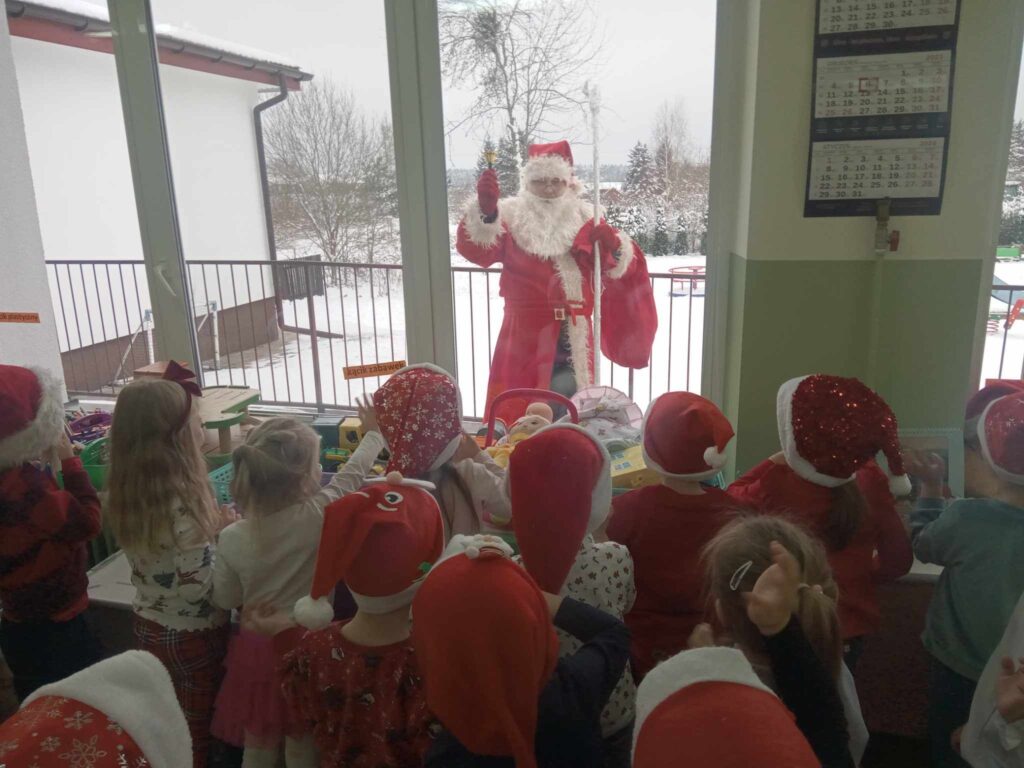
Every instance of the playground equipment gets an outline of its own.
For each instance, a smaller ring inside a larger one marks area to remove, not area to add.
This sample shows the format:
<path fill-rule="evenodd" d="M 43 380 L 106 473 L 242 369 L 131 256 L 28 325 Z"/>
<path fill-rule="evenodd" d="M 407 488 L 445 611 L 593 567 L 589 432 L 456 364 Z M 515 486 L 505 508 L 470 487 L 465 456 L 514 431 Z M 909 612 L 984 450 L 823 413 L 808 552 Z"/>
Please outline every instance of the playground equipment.
<path fill-rule="evenodd" d="M 669 272 L 673 277 L 671 282 L 670 295 L 674 297 L 684 297 L 688 296 L 703 297 L 706 293 L 706 267 L 701 265 L 670 268 Z"/>

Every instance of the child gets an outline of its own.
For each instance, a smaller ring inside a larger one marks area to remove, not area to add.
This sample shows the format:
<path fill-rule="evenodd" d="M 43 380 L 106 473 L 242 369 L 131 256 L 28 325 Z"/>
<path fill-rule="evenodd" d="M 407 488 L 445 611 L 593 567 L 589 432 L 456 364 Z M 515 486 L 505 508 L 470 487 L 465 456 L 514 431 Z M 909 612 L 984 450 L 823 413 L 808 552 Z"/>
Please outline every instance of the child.
<path fill-rule="evenodd" d="M 929 609 L 923 640 L 932 657 L 929 726 L 934 765 L 965 765 L 950 747 L 950 734 L 967 720 L 974 689 L 1009 620 L 1012 610 L 1024 589 L 1024 570 L 1021 566 L 1021 554 L 1024 550 L 1024 394 L 1018 393 L 991 400 L 977 419 L 975 433 L 965 435 L 965 489 L 971 498 L 953 501 L 947 508 L 943 500 L 944 467 L 937 456 L 925 463 L 915 462 L 913 470 L 923 478 L 922 488 L 911 522 L 915 553 L 919 560 L 944 566 Z"/>
<path fill-rule="evenodd" d="M 1000 644 L 990 659 L 979 681 L 972 704 L 970 718 L 962 734 L 962 753 L 971 764 L 996 768 L 1024 768 L 1024 596 L 1023 594 L 1012 616 Z"/>
<path fill-rule="evenodd" d="M 677 768 L 681 766 L 704 766 L 720 768 L 818 768 L 821 764 L 793 721 L 793 716 L 771 690 L 761 682 L 741 652 L 727 648 L 700 648 L 680 653 L 656 668 L 638 688 L 634 768 Z"/>
<path fill-rule="evenodd" d="M 842 642 L 836 608 L 837 589 L 822 546 L 798 527 L 777 518 L 762 516 L 741 518 L 725 526 L 708 545 L 705 553 L 709 594 L 725 631 L 745 654 L 765 684 L 774 689 L 793 712 L 801 729 L 825 767 L 844 768 L 862 757 L 867 738 L 851 677 L 843 675 Z M 851 740 L 846 724 L 849 719 L 854 736 Z"/>
<path fill-rule="evenodd" d="M 12 672 L 15 692 L 21 700 L 37 688 L 83 669 L 101 657 L 101 650 L 83 614 L 88 605 L 85 543 L 100 533 L 100 502 L 66 434 L 61 383 L 42 370 L 0 364 L 0 601 L 4 609 L 0 621 L 0 649 Z M 59 460 L 65 490 L 60 490 L 52 477 Z M 42 459 L 51 461 L 49 472 L 31 462 Z"/>
<path fill-rule="evenodd" d="M 271 418 L 251 431 L 233 456 L 232 494 L 245 517 L 221 532 L 214 570 L 213 602 L 220 608 L 229 609 L 258 604 L 277 610 L 290 610 L 307 591 L 313 578 L 326 505 L 360 488 L 384 445 L 371 409 L 359 405 L 365 435 L 355 453 L 327 487 L 320 489 L 319 438 L 309 426 L 291 418 Z M 284 746 L 295 762 L 310 744 L 288 725 L 271 640 L 243 628 L 232 640 L 226 663 L 227 673 L 217 699 L 212 733 L 227 743 L 245 747 L 245 766 L 275 766 L 284 738 L 294 736 Z"/>
<path fill-rule="evenodd" d="M 881 617 L 874 582 L 897 579 L 908 572 L 913 561 L 908 535 L 895 507 L 893 493 L 900 497 L 910 492 L 909 480 L 903 473 L 895 416 L 885 402 L 858 380 L 826 375 L 816 375 L 787 381 L 778 392 L 778 422 L 783 451 L 764 462 L 731 485 L 727 493 L 739 503 L 774 514 L 790 515 L 823 541 L 839 587 L 839 615 L 849 668 L 854 669 L 863 647 L 863 637 L 877 630 Z M 882 451 L 894 476 L 890 481 L 872 459 Z"/>
<path fill-rule="evenodd" d="M 636 489 L 614 499 L 614 511 L 607 528 L 609 539 L 627 546 L 636 566 L 637 600 L 625 620 L 632 634 L 633 672 L 639 681 L 658 663 L 685 649 L 692 630 L 703 620 L 706 607 L 699 553 L 730 517 L 735 504 L 721 489 L 701 485 L 724 466 L 724 453 L 734 433 L 727 419 L 711 401 L 688 392 L 670 392 L 656 399 L 646 413 L 643 426 L 643 453 L 646 466 L 661 475 L 662 484 Z"/>
<path fill-rule="evenodd" d="M 110 434 L 111 463 L 107 504 L 111 529 L 132 567 L 134 626 L 138 647 L 155 655 L 168 669 L 192 735 L 195 767 L 206 765 L 211 715 L 223 672 L 222 664 L 227 644 L 228 614 L 212 605 L 211 594 L 217 533 L 230 519 L 215 502 L 202 453 L 203 430 L 194 398 L 202 394 L 189 372 L 173 363 L 164 379 L 137 379 L 122 390 L 118 396 Z"/>
<path fill-rule="evenodd" d="M 525 568 L 544 592 L 568 596 L 621 620 L 633 605 L 635 594 L 632 559 L 627 548 L 613 542 L 595 543 L 592 533 L 603 525 L 611 505 L 610 458 L 606 449 L 586 431 L 574 425 L 562 424 L 543 428 L 511 453 L 508 477 L 514 529 Z M 628 766 L 635 709 L 635 685 L 628 664 L 600 718 L 608 766 Z M 571 657 L 583 644 L 569 632 L 558 631 L 561 657 Z"/>
<path fill-rule="evenodd" d="M 493 518 L 506 521 L 510 516 L 508 500 L 504 489 L 506 473 L 463 431 L 461 401 L 456 381 L 447 372 L 433 365 L 422 364 L 406 367 L 395 374 L 372 396 L 377 419 L 391 455 L 388 471 L 397 471 L 407 478 L 425 480 L 436 486 L 435 494 L 445 519 L 448 538 L 460 534 L 474 534 L 484 530 L 497 530 L 488 522 Z"/>
<path fill-rule="evenodd" d="M 294 609 L 297 621 L 312 629 L 285 658 L 281 672 L 286 702 L 294 721 L 303 724 L 313 735 L 324 765 L 380 768 L 420 765 L 437 725 L 428 711 L 411 641 L 409 607 L 430 566 L 438 560 L 444 547 L 444 528 L 438 506 L 428 489 L 391 472 L 383 483 L 374 483 L 327 506 L 311 594 L 301 599 Z M 359 609 L 350 621 L 331 624 L 330 590 L 343 578 Z"/>
<path fill-rule="evenodd" d="M 543 593 L 526 571 L 486 544 L 467 547 L 465 553 L 449 556 L 433 568 L 413 602 L 413 643 L 426 688 L 427 704 L 445 728 L 428 751 L 425 768 L 470 768 L 474 766 L 497 768 L 589 768 L 604 763 L 599 715 L 626 667 L 630 640 L 625 626 L 615 618 L 574 600 Z M 576 636 L 584 644 L 574 655 L 559 659 L 554 625 Z M 461 536 L 452 545 L 462 546 Z"/>

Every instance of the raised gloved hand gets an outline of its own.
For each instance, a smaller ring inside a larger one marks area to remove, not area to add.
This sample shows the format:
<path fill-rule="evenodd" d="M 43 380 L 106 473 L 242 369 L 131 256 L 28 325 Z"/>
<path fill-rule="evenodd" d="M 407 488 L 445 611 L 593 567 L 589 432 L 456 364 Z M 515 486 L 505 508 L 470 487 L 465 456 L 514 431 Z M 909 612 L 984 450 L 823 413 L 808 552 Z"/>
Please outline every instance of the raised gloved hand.
<path fill-rule="evenodd" d="M 497 203 L 500 196 L 500 188 L 498 178 L 494 169 L 487 169 L 481 175 L 478 181 L 477 188 L 478 201 L 480 209 L 484 216 L 489 218 L 494 216 L 497 212 Z"/>
<path fill-rule="evenodd" d="M 620 234 L 605 221 L 602 221 L 590 230 L 590 240 L 592 244 L 596 243 L 600 245 L 600 253 L 603 270 L 613 269 L 618 262 L 616 254 L 621 248 Z"/>

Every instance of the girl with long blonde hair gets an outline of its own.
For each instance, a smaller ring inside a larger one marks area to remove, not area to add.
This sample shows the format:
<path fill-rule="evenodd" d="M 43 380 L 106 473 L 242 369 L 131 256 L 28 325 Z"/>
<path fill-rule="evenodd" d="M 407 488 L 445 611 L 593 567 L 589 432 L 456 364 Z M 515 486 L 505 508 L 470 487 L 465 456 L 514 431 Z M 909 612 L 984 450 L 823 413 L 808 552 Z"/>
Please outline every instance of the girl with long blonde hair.
<path fill-rule="evenodd" d="M 282 611 L 290 614 L 295 603 L 309 592 L 314 572 L 326 505 L 360 488 L 385 444 L 377 428 L 373 410 L 361 404 L 360 411 L 364 432 L 360 446 L 328 486 L 320 488 L 319 439 L 310 426 L 292 418 L 271 418 L 253 430 L 233 455 L 234 474 L 231 494 L 245 517 L 222 531 L 214 573 L 213 602 L 222 609 L 253 608 L 267 612 Z M 244 628 L 232 638 L 226 663 L 227 673 L 217 700 L 212 733 L 222 740 L 244 748 L 243 767 L 277 766 L 282 748 L 288 767 L 316 764 L 311 738 L 289 728 L 271 639 Z M 318 618 L 323 625 L 333 619 L 333 610 Z"/>
<path fill-rule="evenodd" d="M 131 564 L 136 594 L 133 604 L 137 646 L 156 655 L 168 669 L 192 734 L 194 767 L 206 765 L 212 709 L 223 674 L 223 658 L 227 647 L 228 613 L 215 607 L 211 600 L 217 534 L 234 516 L 216 505 L 202 452 L 203 427 L 193 398 L 202 394 L 185 370 L 177 367 L 180 380 L 139 379 L 130 384 L 118 395 L 110 435 L 111 466 L 108 484 L 107 514 L 111 530 Z"/>

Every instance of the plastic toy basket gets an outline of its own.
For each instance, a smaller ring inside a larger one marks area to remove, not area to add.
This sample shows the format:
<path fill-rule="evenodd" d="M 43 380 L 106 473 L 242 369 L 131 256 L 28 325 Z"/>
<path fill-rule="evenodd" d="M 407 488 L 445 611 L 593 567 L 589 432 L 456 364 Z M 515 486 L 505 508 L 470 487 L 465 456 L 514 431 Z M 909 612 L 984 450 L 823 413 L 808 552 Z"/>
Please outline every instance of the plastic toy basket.
<path fill-rule="evenodd" d="M 82 451 L 79 456 L 84 468 L 96 490 L 102 490 L 105 486 L 109 474 L 110 464 L 110 453 L 109 438 L 104 437 L 89 443 Z"/>
<path fill-rule="evenodd" d="M 233 463 L 230 462 L 210 472 L 208 476 L 214 491 L 215 496 L 219 504 L 231 504 L 234 500 L 231 495 L 230 488 L 233 477 Z M 321 487 L 325 486 L 330 483 L 336 473 L 330 472 L 322 472 L 320 481 Z"/>

